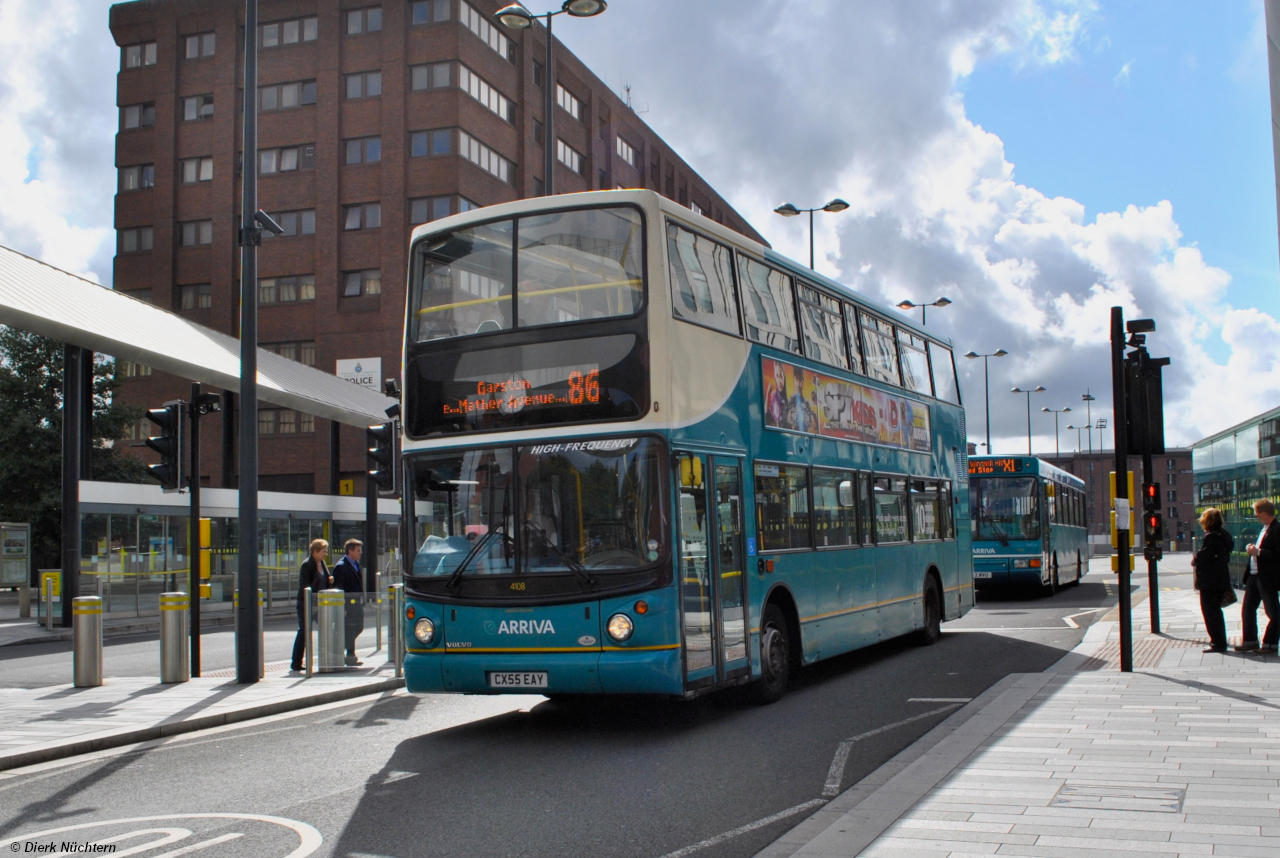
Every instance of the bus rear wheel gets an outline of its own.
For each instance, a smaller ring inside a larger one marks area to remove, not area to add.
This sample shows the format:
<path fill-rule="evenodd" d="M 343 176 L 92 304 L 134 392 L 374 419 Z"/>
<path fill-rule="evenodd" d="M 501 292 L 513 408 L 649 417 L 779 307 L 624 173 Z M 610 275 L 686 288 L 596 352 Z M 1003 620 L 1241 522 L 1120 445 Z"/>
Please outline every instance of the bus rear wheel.
<path fill-rule="evenodd" d="M 776 604 L 769 604 L 763 611 L 760 636 L 761 679 L 756 682 L 755 695 L 757 701 L 763 704 L 774 703 L 785 695 L 790 681 L 791 663 L 790 641 L 787 630 L 787 625 L 782 611 Z"/>
<path fill-rule="evenodd" d="M 1044 585 L 1044 595 L 1050 597 L 1056 595 L 1059 589 L 1059 568 L 1056 554 L 1054 555 L 1051 562 L 1050 575 L 1050 579 L 1047 585 Z"/>
<path fill-rule="evenodd" d="M 942 603 L 940 589 L 935 578 L 931 574 L 926 576 L 925 585 L 922 596 L 924 627 L 918 632 L 918 640 L 921 645 L 933 645 L 941 638 Z"/>

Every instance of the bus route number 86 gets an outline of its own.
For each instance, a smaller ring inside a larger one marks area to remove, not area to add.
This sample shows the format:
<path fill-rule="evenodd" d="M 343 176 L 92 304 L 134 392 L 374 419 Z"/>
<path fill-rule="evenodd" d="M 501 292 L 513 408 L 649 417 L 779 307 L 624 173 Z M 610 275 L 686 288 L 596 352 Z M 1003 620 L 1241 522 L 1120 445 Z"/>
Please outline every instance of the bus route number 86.
<path fill-rule="evenodd" d="M 571 371 L 568 376 L 569 392 L 568 398 L 570 403 L 576 405 L 585 402 L 598 403 L 600 397 L 599 370 L 592 370 L 584 374 L 578 371 Z"/>

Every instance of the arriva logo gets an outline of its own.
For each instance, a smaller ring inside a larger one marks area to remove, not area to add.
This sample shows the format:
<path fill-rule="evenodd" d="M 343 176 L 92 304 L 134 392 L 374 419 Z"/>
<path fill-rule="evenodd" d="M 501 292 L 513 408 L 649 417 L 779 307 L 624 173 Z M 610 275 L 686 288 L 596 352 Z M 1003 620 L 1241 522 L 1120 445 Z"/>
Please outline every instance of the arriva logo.
<path fill-rule="evenodd" d="M 973 548 L 973 554 L 989 554 L 993 555 L 996 553 L 996 549 L 992 548 L 986 548 L 977 547 Z"/>
<path fill-rule="evenodd" d="M 556 634 L 551 620 L 504 620 L 499 623 L 495 630 L 491 621 L 485 623 L 485 629 L 488 634 Z"/>

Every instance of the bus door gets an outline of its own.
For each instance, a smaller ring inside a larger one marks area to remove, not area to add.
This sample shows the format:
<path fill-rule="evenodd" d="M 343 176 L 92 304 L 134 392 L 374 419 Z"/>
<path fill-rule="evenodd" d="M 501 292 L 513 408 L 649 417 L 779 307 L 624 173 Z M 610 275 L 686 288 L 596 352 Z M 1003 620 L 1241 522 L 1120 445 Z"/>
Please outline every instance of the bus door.
<path fill-rule="evenodd" d="M 748 669 L 746 640 L 747 636 L 740 460 L 689 453 L 676 454 L 679 491 L 679 582 L 682 599 L 684 660 L 687 686 L 694 687 L 723 681 L 727 674 Z"/>

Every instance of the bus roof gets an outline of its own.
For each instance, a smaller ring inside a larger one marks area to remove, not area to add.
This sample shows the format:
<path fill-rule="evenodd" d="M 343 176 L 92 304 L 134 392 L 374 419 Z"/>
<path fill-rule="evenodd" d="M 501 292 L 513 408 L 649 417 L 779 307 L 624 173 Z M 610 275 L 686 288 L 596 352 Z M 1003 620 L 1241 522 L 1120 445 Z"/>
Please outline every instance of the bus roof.
<path fill-rule="evenodd" d="M 969 456 L 970 476 L 1014 476 L 1037 475 L 1063 485 L 1084 489 L 1085 485 L 1084 481 L 1075 475 L 1037 457 L 1031 456 Z M 992 465 L 990 470 L 981 469 L 983 462 Z M 975 473 L 975 466 L 980 470 Z"/>
<path fill-rule="evenodd" d="M 750 238 L 672 201 L 654 191 L 645 189 L 594 191 L 525 199 L 483 207 L 423 224 L 413 229 L 410 242 L 415 242 L 426 235 L 458 229 L 473 223 L 549 210 L 578 208 L 589 205 L 604 205 L 610 202 L 655 205 L 666 214 L 676 215 L 701 231 L 719 240 L 734 244 L 741 249 L 786 269 L 791 274 L 805 279 L 849 301 L 860 304 L 892 321 L 898 327 L 906 329 L 918 336 L 952 346 L 951 339 L 927 331 L 903 314 L 867 297 L 848 286 L 809 269 Z"/>

